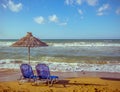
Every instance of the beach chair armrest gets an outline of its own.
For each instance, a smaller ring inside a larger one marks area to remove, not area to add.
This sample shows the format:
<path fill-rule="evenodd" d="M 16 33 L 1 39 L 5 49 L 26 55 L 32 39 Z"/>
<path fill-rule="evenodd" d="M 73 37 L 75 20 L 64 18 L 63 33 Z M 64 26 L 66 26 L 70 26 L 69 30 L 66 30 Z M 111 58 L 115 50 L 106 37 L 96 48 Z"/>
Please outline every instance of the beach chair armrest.
<path fill-rule="evenodd" d="M 56 76 L 49 76 L 50 81 L 51 80 L 58 79 L 60 77 Z"/>

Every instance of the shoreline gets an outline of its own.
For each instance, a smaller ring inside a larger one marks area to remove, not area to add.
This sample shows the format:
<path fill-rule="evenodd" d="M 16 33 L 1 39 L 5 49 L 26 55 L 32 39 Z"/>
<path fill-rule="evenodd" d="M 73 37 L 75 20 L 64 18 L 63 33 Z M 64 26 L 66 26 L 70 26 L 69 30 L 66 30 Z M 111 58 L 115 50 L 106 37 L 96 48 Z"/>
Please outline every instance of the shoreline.
<path fill-rule="evenodd" d="M 59 71 L 66 72 L 79 72 L 83 71 L 98 72 L 119 72 L 120 74 L 120 63 L 115 63 L 117 62 L 112 63 L 106 62 L 108 63 L 104 63 L 104 62 L 100 64 L 94 63 L 79 63 L 75 62 L 71 63 L 63 62 L 56 62 L 40 61 L 31 61 L 31 65 L 33 70 L 35 70 L 35 66 L 39 63 L 44 63 L 49 66 L 50 70 L 50 71 L 59 72 Z M 23 63 L 28 63 L 28 61 L 26 60 L 21 61 L 21 60 L 8 59 L 6 60 L 0 60 L 0 69 L 7 69 L 5 68 L 10 69 L 19 69 L 19 68 L 22 62 Z"/>
<path fill-rule="evenodd" d="M 85 71 L 75 72 L 57 72 L 59 71 L 55 72 L 51 71 L 51 75 L 55 75 L 59 76 L 60 79 L 74 78 L 87 77 L 97 77 L 101 78 L 105 79 L 103 78 L 107 79 L 120 80 L 120 73 L 118 72 L 96 72 L 92 71 L 94 72 L 89 71 Z M 20 75 L 21 75 L 21 71 L 17 69 L 0 69 L 0 82 L 3 81 L 12 81 L 10 80 L 14 81 L 18 79 L 19 79 Z M 36 71 L 34 71 L 35 76 L 36 75 Z"/>

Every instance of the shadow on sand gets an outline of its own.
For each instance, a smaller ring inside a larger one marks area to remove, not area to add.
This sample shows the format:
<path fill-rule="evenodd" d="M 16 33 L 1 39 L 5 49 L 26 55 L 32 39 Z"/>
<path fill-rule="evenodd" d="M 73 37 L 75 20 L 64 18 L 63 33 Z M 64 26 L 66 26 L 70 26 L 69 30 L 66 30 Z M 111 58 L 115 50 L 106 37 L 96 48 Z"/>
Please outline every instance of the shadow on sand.
<path fill-rule="evenodd" d="M 54 87 L 54 85 L 58 84 L 59 85 L 63 85 L 63 87 L 74 86 L 74 85 L 77 86 L 91 86 L 89 85 L 94 86 L 106 86 L 108 85 L 99 84 L 93 83 L 95 84 L 87 83 L 77 83 L 77 81 L 74 81 L 74 83 L 70 83 L 70 80 L 60 80 L 52 86 Z"/>
<path fill-rule="evenodd" d="M 113 78 L 101 77 L 101 79 L 105 80 L 109 80 L 120 81 L 120 78 Z"/>

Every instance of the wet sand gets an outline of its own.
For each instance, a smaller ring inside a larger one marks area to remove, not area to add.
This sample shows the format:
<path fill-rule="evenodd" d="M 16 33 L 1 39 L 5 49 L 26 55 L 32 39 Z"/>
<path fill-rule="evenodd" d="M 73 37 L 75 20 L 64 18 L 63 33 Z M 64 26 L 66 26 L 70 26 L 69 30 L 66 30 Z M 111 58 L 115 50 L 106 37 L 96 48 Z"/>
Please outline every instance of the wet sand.
<path fill-rule="evenodd" d="M 83 71 L 79 72 L 51 72 L 51 75 L 56 75 L 60 77 L 60 79 L 72 78 L 77 77 L 77 78 L 80 77 L 94 77 L 105 78 L 118 79 L 119 81 L 120 77 L 120 73 L 116 72 L 94 72 Z M 19 79 L 19 78 L 21 75 L 21 71 L 20 70 L 10 69 L 0 69 L 0 81 L 9 81 L 14 80 L 14 81 L 18 79 Z M 34 70 L 34 72 L 36 76 L 36 72 Z"/>

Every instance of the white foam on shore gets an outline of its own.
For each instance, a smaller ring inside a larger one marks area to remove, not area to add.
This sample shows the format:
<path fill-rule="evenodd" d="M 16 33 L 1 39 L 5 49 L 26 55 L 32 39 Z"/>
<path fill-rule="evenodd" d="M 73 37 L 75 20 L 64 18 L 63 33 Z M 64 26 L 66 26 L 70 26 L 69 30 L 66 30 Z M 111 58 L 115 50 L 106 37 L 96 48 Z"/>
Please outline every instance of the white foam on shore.
<path fill-rule="evenodd" d="M 60 62 L 56 62 L 40 61 L 31 61 L 31 65 L 34 70 L 35 70 L 35 65 L 37 65 L 39 63 L 44 63 L 48 65 L 51 71 L 56 71 L 67 72 L 71 72 L 84 71 L 88 71 L 103 72 L 119 72 L 120 74 L 120 64 L 94 64 L 78 63 L 70 63 Z M 19 69 L 21 64 L 22 63 L 16 63 L 13 61 L 19 61 L 21 60 L 6 59 L 2 60 L 0 60 L 0 69 L 6 68 L 11 69 Z M 28 63 L 28 61 L 24 60 L 21 61 L 24 63 Z"/>
<path fill-rule="evenodd" d="M 116 46 L 114 47 L 118 46 L 116 47 L 120 46 L 120 43 L 116 43 L 102 42 L 87 42 L 81 41 L 79 42 L 59 42 L 61 43 L 57 42 L 48 42 L 47 44 L 50 46 L 59 47 L 63 47 L 76 46 Z M 0 47 L 5 47 L 3 46 L 7 47 L 11 46 L 15 41 L 0 41 Z"/>
<path fill-rule="evenodd" d="M 76 46 L 120 46 L 120 44 L 118 43 L 113 43 L 115 44 L 111 43 L 107 43 L 99 42 L 94 43 L 84 42 L 74 42 L 70 43 L 66 42 L 67 43 L 48 43 L 48 45 L 58 47 L 63 47 Z"/>

